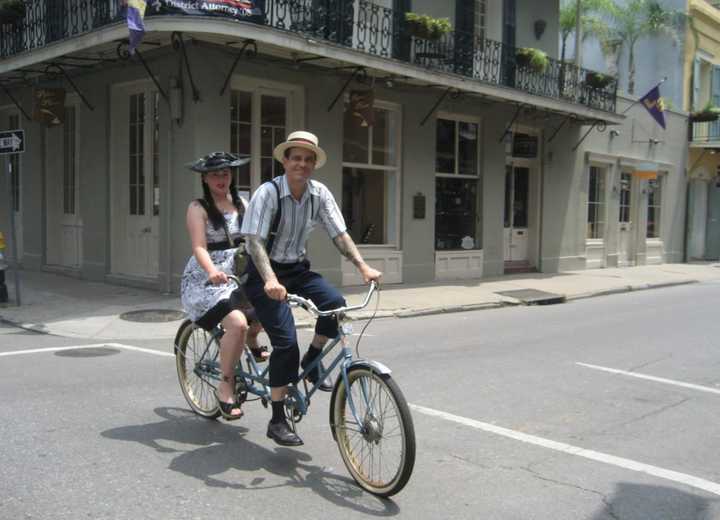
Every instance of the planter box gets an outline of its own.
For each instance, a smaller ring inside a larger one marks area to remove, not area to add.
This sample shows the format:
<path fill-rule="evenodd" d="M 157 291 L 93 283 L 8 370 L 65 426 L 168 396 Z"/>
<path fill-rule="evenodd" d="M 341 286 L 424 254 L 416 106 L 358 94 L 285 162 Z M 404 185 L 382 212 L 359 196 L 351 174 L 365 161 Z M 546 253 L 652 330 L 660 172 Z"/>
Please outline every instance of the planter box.
<path fill-rule="evenodd" d="M 592 72 L 588 72 L 586 75 L 585 81 L 588 86 L 595 89 L 603 89 L 612 83 L 614 78 L 612 76 L 604 74 Z"/>
<path fill-rule="evenodd" d="M 713 122 L 718 120 L 720 113 L 715 112 L 711 112 L 697 112 L 689 114 L 689 121 L 694 123 L 699 122 Z"/>

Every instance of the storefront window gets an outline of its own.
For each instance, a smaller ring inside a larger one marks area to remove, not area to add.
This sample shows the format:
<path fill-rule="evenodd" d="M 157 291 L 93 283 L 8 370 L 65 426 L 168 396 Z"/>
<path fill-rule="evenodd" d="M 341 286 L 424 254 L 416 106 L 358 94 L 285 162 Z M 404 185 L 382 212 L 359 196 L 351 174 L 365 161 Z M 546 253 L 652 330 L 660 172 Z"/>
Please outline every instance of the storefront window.
<path fill-rule="evenodd" d="M 589 175 L 588 208 L 587 231 L 587 238 L 592 239 L 600 239 L 604 238 L 605 222 L 604 218 L 605 214 L 605 170 L 591 165 Z"/>
<path fill-rule="evenodd" d="M 355 242 L 359 244 L 385 245 L 398 243 L 398 223 L 397 202 L 399 181 L 398 154 L 398 130 L 399 112 L 383 105 L 373 107 L 373 124 L 365 126 L 362 120 L 350 111 L 346 103 L 344 119 L 343 150 L 343 185 L 342 208 L 348 231 Z"/>
<path fill-rule="evenodd" d="M 436 182 L 436 210 L 435 233 L 435 250 L 470 249 L 480 248 L 476 241 L 477 193 L 478 181 L 474 179 L 458 179 L 443 177 L 437 177 Z"/>
<path fill-rule="evenodd" d="M 442 117 L 437 119 L 436 128 L 436 197 L 435 220 L 435 250 L 470 249 L 477 249 L 481 247 L 478 232 L 478 203 L 480 162 L 479 157 L 479 123 Z"/>

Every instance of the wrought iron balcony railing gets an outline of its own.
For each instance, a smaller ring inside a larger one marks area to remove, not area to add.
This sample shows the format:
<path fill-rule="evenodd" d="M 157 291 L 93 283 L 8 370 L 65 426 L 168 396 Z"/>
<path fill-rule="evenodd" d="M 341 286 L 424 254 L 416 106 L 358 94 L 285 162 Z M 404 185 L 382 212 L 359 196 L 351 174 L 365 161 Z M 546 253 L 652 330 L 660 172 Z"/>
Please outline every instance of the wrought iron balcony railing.
<path fill-rule="evenodd" d="M 457 31 L 448 32 L 435 41 L 409 35 L 402 13 L 364 0 L 260 0 L 265 13 L 259 23 L 276 29 L 297 33 L 378 56 L 410 63 L 433 71 L 458 75 L 484 83 L 511 88 L 540 96 L 568 101 L 604 111 L 615 112 L 617 80 L 608 76 L 601 86 L 588 80 L 594 72 L 549 58 L 545 68 L 535 69 L 517 59 L 517 49 L 492 40 Z M 55 0 L 42 2 L 26 0 L 26 16 L 18 23 L 0 25 L 0 58 L 45 46 L 53 42 L 89 32 L 107 25 L 123 21 L 122 0 Z M 154 13 L 150 7 L 146 16 L 175 16 L 171 14 Z"/>
<path fill-rule="evenodd" d="M 691 123 L 691 141 L 695 143 L 711 143 L 713 142 L 720 143 L 720 121 L 713 121 L 711 122 L 699 122 Z"/>

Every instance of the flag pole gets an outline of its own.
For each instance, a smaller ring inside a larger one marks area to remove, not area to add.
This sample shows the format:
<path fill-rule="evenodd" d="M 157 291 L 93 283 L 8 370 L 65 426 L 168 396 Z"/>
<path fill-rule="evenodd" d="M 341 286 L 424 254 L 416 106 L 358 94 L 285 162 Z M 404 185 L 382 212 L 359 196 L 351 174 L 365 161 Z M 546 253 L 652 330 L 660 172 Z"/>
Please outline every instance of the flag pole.
<path fill-rule="evenodd" d="M 622 115 L 623 115 L 629 111 L 633 106 L 639 102 L 641 98 L 639 98 L 630 104 L 621 114 Z M 668 78 L 666 75 L 662 80 L 655 85 L 650 89 L 646 92 L 649 92 L 658 87 L 665 82 Z"/>

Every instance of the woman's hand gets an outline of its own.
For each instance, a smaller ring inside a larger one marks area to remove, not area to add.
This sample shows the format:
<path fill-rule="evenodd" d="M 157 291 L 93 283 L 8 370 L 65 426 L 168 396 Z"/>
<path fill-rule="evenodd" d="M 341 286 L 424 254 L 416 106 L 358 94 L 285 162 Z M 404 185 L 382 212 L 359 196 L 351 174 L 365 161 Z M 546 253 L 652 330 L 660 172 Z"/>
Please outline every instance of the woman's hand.
<path fill-rule="evenodd" d="M 223 272 L 218 270 L 214 270 L 213 272 L 209 273 L 208 281 L 214 285 L 219 285 L 223 284 L 228 283 L 228 279 L 227 275 Z"/>
<path fill-rule="evenodd" d="M 279 301 L 284 301 L 287 297 L 287 291 L 285 287 L 276 279 L 271 279 L 266 282 L 264 286 L 265 293 L 267 294 L 269 298 Z"/>

